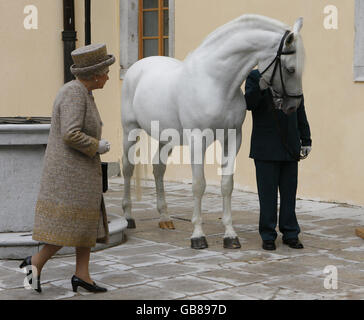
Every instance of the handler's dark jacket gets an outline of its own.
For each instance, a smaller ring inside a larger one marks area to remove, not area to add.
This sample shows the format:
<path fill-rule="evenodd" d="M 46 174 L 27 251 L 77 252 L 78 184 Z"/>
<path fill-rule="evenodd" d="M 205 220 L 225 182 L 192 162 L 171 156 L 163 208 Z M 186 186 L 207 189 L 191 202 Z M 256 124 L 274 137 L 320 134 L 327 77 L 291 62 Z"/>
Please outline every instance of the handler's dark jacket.
<path fill-rule="evenodd" d="M 273 112 L 276 112 L 277 117 L 281 132 L 286 138 L 286 142 L 292 154 L 299 156 L 301 146 L 311 146 L 310 129 L 306 116 L 303 98 L 298 110 L 287 116 L 283 111 L 274 109 L 272 97 L 269 89 L 261 90 L 259 86 L 259 81 L 261 76 L 259 70 L 253 70 L 248 76 L 245 87 L 245 97 L 247 105 L 247 109 L 252 111 L 253 125 L 251 140 L 250 158 L 258 160 L 273 161 L 295 161 L 283 144 Z"/>

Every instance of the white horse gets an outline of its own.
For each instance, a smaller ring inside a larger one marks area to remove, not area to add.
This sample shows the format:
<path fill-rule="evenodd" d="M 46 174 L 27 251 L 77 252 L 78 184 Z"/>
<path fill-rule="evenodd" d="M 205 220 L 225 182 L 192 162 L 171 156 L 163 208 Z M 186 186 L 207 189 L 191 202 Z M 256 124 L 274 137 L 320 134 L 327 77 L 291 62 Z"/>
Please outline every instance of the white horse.
<path fill-rule="evenodd" d="M 208 246 L 202 227 L 201 202 L 206 186 L 204 174 L 204 162 L 193 161 L 197 156 L 192 141 L 203 141 L 203 130 L 211 129 L 216 133 L 217 129 L 225 129 L 223 155 L 227 155 L 228 160 L 221 168 L 222 172 L 221 189 L 223 200 L 223 214 L 222 221 L 225 226 L 224 248 L 241 248 L 239 240 L 232 224 L 231 209 L 231 197 L 233 189 L 233 179 L 234 161 L 241 144 L 241 130 L 246 112 L 246 104 L 241 87 L 251 70 L 257 65 L 263 75 L 260 84 L 261 88 L 271 88 L 273 94 L 281 102 L 280 107 L 286 114 L 299 107 L 302 95 L 302 75 L 304 51 L 301 37 L 299 33 L 303 23 L 302 18 L 298 19 L 292 28 L 276 20 L 257 15 L 244 15 L 217 29 L 206 38 L 199 47 L 192 52 L 182 61 L 167 57 L 149 57 L 136 62 L 128 71 L 123 82 L 122 95 L 123 155 L 122 159 L 124 182 L 124 195 L 122 207 L 130 228 L 135 228 L 135 223 L 131 215 L 130 181 L 133 173 L 134 165 L 128 156 L 129 149 L 137 142 L 128 135 L 135 129 L 143 129 L 151 136 L 151 121 L 158 121 L 160 132 L 169 128 L 176 129 L 183 137 L 184 129 L 190 129 L 190 135 L 186 138 L 190 148 L 193 180 L 192 185 L 194 204 L 192 220 L 194 230 L 191 239 L 191 248 L 202 249 Z M 157 195 L 157 209 L 160 214 L 159 227 L 175 229 L 168 213 L 165 198 L 163 181 L 166 165 L 162 162 L 153 165 L 153 172 L 155 179 Z M 233 153 L 227 149 L 228 129 L 236 129 L 236 147 Z M 199 145 L 203 160 L 208 143 L 205 142 Z M 166 142 L 159 141 L 160 150 Z"/>

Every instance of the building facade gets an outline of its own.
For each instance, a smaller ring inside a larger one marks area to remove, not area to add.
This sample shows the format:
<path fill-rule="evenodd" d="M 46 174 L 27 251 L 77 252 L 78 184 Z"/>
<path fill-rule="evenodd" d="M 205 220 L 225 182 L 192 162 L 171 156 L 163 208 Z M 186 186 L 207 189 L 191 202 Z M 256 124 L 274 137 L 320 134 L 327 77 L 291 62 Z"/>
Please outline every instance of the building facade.
<path fill-rule="evenodd" d="M 293 0 L 288 2 L 284 0 L 143 0 L 92 0 L 91 21 L 92 43 L 102 42 L 107 44 L 108 51 L 114 54 L 118 62 L 110 68 L 110 79 L 104 90 L 94 93 L 104 124 L 103 137 L 111 142 L 112 151 L 103 157 L 104 161 L 120 163 L 122 152 L 122 132 L 120 116 L 122 82 L 128 67 L 145 55 L 167 55 L 183 60 L 190 51 L 197 47 L 208 34 L 221 25 L 243 14 L 253 13 L 273 17 L 291 26 L 300 15 L 305 19 L 302 34 L 306 51 L 306 63 L 303 82 L 306 110 L 312 133 L 313 149 L 309 157 L 299 164 L 299 183 L 298 196 L 302 198 L 349 203 L 364 206 L 364 151 L 361 147 L 361 141 L 364 134 L 364 83 L 364 34 L 364 0 L 341 1 L 337 0 Z M 63 4 L 61 0 L 2 0 L 0 4 L 0 15 L 1 67 L 2 71 L 0 103 L 0 116 L 50 116 L 55 95 L 63 83 L 63 44 L 61 35 L 63 28 Z M 248 156 L 250 144 L 251 118 L 249 112 L 243 125 L 243 143 L 237 158 L 234 186 L 249 191 L 256 191 L 254 162 Z M 76 47 L 84 46 L 84 0 L 75 0 L 75 22 L 77 37 Z M 168 165 L 165 180 L 191 181 L 191 170 L 189 165 Z M 220 180 L 216 165 L 207 165 L 205 169 L 207 183 L 218 184 Z M 28 28 L 35 23 L 28 18 L 31 9 L 24 9 L 30 5 L 37 8 L 37 28 Z M 142 168 L 138 167 L 136 171 L 148 178 L 153 178 L 151 164 Z"/>

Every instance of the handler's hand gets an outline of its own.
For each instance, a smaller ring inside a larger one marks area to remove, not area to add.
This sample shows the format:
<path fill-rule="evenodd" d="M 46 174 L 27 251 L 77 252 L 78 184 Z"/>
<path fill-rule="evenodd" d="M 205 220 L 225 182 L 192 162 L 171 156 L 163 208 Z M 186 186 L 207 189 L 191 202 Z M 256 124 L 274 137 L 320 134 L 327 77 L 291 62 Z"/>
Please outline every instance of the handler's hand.
<path fill-rule="evenodd" d="M 311 152 L 312 148 L 311 146 L 302 146 L 301 149 L 300 153 L 300 157 L 301 159 L 305 159 L 309 154 Z"/>
<path fill-rule="evenodd" d="M 102 138 L 99 142 L 99 146 L 97 151 L 99 154 L 103 154 L 109 151 L 110 149 L 110 144 L 107 140 L 103 139 Z"/>

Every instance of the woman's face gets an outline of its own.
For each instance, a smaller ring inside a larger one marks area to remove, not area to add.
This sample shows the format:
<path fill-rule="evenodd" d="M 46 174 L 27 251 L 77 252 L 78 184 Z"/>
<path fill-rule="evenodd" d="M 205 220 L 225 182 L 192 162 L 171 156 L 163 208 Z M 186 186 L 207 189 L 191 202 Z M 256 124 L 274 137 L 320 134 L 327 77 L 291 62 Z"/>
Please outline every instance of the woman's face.
<path fill-rule="evenodd" d="M 108 75 L 109 71 L 108 70 L 105 74 L 101 75 L 97 75 L 95 76 L 95 80 L 97 79 L 97 81 L 95 81 L 96 86 L 97 89 L 102 89 L 107 81 L 109 80 L 109 76 Z"/>

